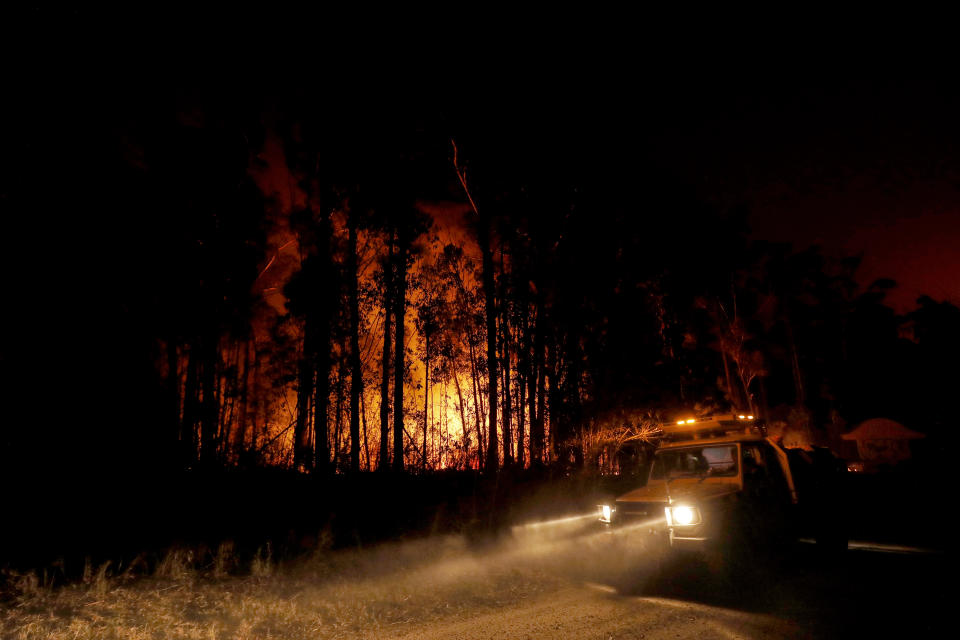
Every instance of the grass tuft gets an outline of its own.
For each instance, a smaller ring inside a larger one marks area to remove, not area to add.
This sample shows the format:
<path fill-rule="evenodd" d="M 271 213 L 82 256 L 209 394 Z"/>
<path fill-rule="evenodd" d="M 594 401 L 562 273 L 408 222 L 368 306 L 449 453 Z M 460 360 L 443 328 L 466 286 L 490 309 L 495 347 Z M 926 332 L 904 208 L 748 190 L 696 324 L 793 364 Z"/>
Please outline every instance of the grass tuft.
<path fill-rule="evenodd" d="M 153 576 L 160 578 L 164 578 L 176 581 L 192 580 L 195 576 L 195 572 L 193 566 L 194 550 L 183 548 L 175 548 L 168 551 L 157 565 Z"/>
<path fill-rule="evenodd" d="M 264 547 L 259 548 L 251 563 L 251 575 L 258 578 L 264 578 L 273 575 L 274 568 L 272 558 L 272 548 L 269 542 Z"/>
<path fill-rule="evenodd" d="M 238 565 L 237 559 L 235 553 L 233 541 L 227 541 L 220 544 L 214 559 L 212 577 L 216 579 L 221 579 L 226 577 L 235 571 Z"/>

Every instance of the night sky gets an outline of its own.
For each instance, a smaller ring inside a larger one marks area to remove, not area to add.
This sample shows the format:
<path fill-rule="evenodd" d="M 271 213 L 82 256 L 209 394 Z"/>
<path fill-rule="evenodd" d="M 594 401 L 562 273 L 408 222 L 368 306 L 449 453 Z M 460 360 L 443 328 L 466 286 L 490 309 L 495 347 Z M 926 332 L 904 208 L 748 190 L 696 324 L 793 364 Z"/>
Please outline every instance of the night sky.
<path fill-rule="evenodd" d="M 582 180 L 600 182 L 623 203 L 642 195 L 631 191 L 645 171 L 667 176 L 723 210 L 745 209 L 752 238 L 793 244 L 799 249 L 820 244 L 828 257 L 863 256 L 857 280 L 865 288 L 878 278 L 891 278 L 898 283 L 887 299 L 900 313 L 911 309 L 920 295 L 960 302 L 960 184 L 960 128 L 956 87 L 930 65 L 922 75 L 912 68 L 877 66 L 831 67 L 771 64 L 757 69 L 679 67 L 674 75 L 660 67 L 633 84 L 622 78 L 580 76 L 580 87 L 560 78 L 518 91 L 504 90 L 489 108 L 464 107 L 478 121 L 488 118 L 483 133 L 499 162 L 569 175 L 572 183 Z M 446 107 L 444 113 L 457 113 L 457 107 Z"/>
<path fill-rule="evenodd" d="M 68 142 L 62 156 L 80 163 L 89 153 L 78 148 L 92 144 L 111 154 L 141 122 L 137 114 L 174 110 L 187 120 L 197 104 L 269 114 L 282 96 L 309 95 L 341 117 L 404 121 L 458 136 L 475 158 L 475 174 L 533 175 L 546 172 L 563 184 L 594 182 L 626 202 L 639 173 L 654 168 L 723 208 L 744 207 L 755 238 L 821 245 L 833 256 L 863 254 L 860 283 L 887 276 L 900 283 L 889 299 L 902 312 L 921 294 L 958 301 L 960 260 L 951 248 L 958 244 L 958 97 L 948 54 L 936 47 L 937 35 L 914 30 L 869 36 L 864 28 L 847 35 L 839 25 L 825 29 L 834 37 L 806 41 L 776 30 L 758 32 L 750 40 L 693 25 L 686 42 L 649 25 L 603 34 L 596 19 L 586 19 L 578 32 L 564 29 L 517 49 L 509 37 L 485 60 L 483 42 L 459 31 L 388 38 L 368 56 L 342 45 L 331 18 L 319 18 L 315 52 L 278 48 L 272 38 L 202 39 L 203 23 L 179 25 L 190 36 L 171 38 L 108 28 L 107 14 L 90 10 L 57 11 L 34 7 L 19 15 L 19 37 L 36 43 L 12 58 L 6 103 L 9 150 L 37 143 L 49 136 Z M 7 175 L 26 170 L 13 150 Z M 176 16 L 156 15 L 156 27 L 177 24 Z M 286 17 L 270 13 L 262 25 L 286 24 Z M 523 23 L 506 29 L 511 36 L 521 36 Z"/>
<path fill-rule="evenodd" d="M 731 97 L 734 106 L 717 114 L 706 113 L 694 128 L 660 145 L 666 163 L 697 179 L 704 196 L 725 203 L 740 203 L 748 208 L 754 237 L 794 243 L 797 247 L 818 243 L 832 256 L 863 254 L 863 261 L 858 278 L 863 287 L 882 277 L 894 278 L 899 285 L 890 295 L 890 303 L 903 312 L 922 294 L 956 302 L 960 297 L 960 188 L 960 163 L 957 152 L 960 129 L 956 119 L 957 97 L 944 91 L 944 85 L 910 82 L 864 83 L 854 79 L 846 86 L 799 85 L 788 92 L 763 95 L 755 92 Z"/>

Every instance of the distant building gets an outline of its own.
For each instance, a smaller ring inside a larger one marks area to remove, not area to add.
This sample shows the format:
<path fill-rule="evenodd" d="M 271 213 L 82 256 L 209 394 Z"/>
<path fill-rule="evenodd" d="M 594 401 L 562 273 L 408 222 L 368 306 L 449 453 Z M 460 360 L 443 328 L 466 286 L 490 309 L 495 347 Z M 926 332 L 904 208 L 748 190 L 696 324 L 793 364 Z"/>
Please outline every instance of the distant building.
<path fill-rule="evenodd" d="M 882 466 L 893 466 L 912 457 L 909 442 L 912 440 L 924 438 L 924 434 L 909 429 L 895 421 L 883 418 L 874 418 L 861 423 L 849 432 L 840 436 L 844 440 L 856 442 L 858 456 L 863 463 L 864 470 L 875 470 Z"/>

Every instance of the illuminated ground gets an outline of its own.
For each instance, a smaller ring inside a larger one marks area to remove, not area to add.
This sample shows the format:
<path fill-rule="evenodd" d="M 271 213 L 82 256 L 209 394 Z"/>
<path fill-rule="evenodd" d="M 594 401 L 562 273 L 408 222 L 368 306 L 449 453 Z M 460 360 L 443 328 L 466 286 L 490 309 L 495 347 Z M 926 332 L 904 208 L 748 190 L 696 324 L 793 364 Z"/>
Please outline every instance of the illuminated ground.
<path fill-rule="evenodd" d="M 693 638 L 799 638 L 885 636 L 895 631 L 937 631 L 944 627 L 947 593 L 940 587 L 944 561 L 942 554 L 908 553 L 901 549 L 855 547 L 836 563 L 818 558 L 810 545 L 803 545 L 778 564 L 725 574 L 709 572 L 703 564 L 689 563 L 658 575 L 649 559 L 649 550 L 633 536 L 595 535 L 591 517 L 517 528 L 505 539 L 481 545 L 458 537 L 435 538 L 332 553 L 322 552 L 291 565 L 277 565 L 263 558 L 251 567 L 251 575 L 217 576 L 231 567 L 228 554 L 202 571 L 190 570 L 174 555 L 149 578 L 106 577 L 94 570 L 85 584 L 47 590 L 22 577 L 19 597 L 0 608 L 0 637 L 11 638 Z"/>

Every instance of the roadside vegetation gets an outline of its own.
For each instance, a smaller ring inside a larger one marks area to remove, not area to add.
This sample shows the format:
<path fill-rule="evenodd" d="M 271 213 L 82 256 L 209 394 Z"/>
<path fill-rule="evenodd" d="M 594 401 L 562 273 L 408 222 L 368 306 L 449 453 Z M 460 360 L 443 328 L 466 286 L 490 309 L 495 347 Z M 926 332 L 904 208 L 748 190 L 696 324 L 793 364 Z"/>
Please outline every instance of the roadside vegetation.
<path fill-rule="evenodd" d="M 277 563 L 265 547 L 244 567 L 227 544 L 202 558 L 195 549 L 171 549 L 147 575 L 139 564 L 114 569 L 110 564 L 87 568 L 81 581 L 59 586 L 55 574 L 6 572 L 6 601 L 0 607 L 0 637 L 26 639 L 272 638 L 384 637 L 413 625 L 503 606 L 544 593 L 561 585 L 561 578 L 526 566 L 523 571 L 497 555 L 480 555 L 469 552 L 463 537 L 443 537 L 403 543 L 392 543 L 370 549 L 330 551 L 321 547 L 311 555 Z"/>

